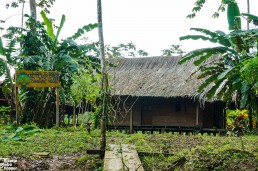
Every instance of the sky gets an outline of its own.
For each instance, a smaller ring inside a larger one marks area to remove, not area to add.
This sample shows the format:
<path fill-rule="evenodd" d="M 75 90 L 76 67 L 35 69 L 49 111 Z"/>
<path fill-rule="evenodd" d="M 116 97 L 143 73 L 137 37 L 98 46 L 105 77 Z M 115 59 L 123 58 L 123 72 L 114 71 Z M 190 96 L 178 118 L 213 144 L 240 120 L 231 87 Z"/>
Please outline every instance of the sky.
<path fill-rule="evenodd" d="M 131 42 L 135 44 L 137 48 L 142 49 L 148 52 L 150 56 L 157 56 L 161 55 L 161 50 L 168 48 L 173 44 L 179 44 L 184 51 L 188 52 L 195 49 L 214 46 L 214 45 L 207 43 L 209 42 L 188 40 L 180 41 L 178 37 L 193 34 L 197 33 L 189 29 L 195 27 L 208 29 L 213 31 L 220 30 L 228 33 L 226 13 L 222 13 L 218 19 L 214 19 L 210 16 L 216 11 L 220 4 L 220 0 L 208 0 L 201 12 L 197 13 L 197 17 L 193 19 L 187 19 L 186 16 L 191 13 L 195 0 L 117 0 L 102 0 L 104 38 L 105 44 L 113 45 L 117 45 L 120 43 L 127 43 Z M 90 23 L 97 23 L 97 0 L 75 0 L 71 1 L 65 0 L 56 0 L 55 4 L 50 9 L 51 13 L 47 16 L 55 19 L 55 24 L 58 25 L 63 13 L 66 17 L 66 21 L 60 36 L 62 39 L 71 36 L 79 28 Z M 21 8 L 15 9 L 5 9 L 5 3 L 11 0 L 0 0 L 0 19 L 6 19 L 14 14 L 14 16 L 7 20 L 5 26 L 14 25 L 21 26 Z M 94 31 L 85 34 L 90 40 L 97 41 L 98 39 L 98 33 L 96 28 Z M 246 13 L 246 0 L 237 0 L 241 13 Z M 258 15 L 258 11 L 254 11 L 258 6 L 257 0 L 250 0 L 252 14 Z M 29 13 L 29 6 L 25 5 L 25 13 Z M 246 24 L 245 20 L 242 20 L 242 26 L 246 29 Z M 37 18 L 41 18 L 39 14 Z"/>

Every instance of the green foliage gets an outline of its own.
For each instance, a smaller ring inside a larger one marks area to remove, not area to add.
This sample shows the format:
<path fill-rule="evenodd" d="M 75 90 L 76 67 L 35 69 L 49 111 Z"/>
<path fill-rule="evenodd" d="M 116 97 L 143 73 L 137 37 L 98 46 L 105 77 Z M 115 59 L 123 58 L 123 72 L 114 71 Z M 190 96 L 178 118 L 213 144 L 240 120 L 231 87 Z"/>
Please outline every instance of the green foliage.
<path fill-rule="evenodd" d="M 241 29 L 241 25 L 240 12 L 239 8 L 236 2 L 230 2 L 229 4 L 228 2 L 227 9 L 227 19 L 229 27 L 229 30 L 236 30 Z"/>
<path fill-rule="evenodd" d="M 79 103 L 83 100 L 86 100 L 86 104 L 87 103 L 95 104 L 97 99 L 100 97 L 100 87 L 101 75 L 93 72 L 92 68 L 88 68 L 90 69 L 83 69 L 79 71 L 79 74 L 74 75 L 73 79 L 73 83 L 71 87 L 71 93 L 77 103 Z"/>
<path fill-rule="evenodd" d="M 248 18 L 248 22 L 253 22 L 253 24 L 257 26 L 258 24 L 258 16 L 253 15 L 251 14 L 245 13 L 241 13 L 242 16 L 248 17 L 247 20 Z"/>
<path fill-rule="evenodd" d="M 253 163 L 257 162 L 257 160 L 254 155 L 250 152 L 232 149 L 223 150 L 217 149 L 217 150 L 213 148 L 209 149 L 198 148 L 193 151 L 197 154 L 192 158 L 190 158 L 190 161 L 186 164 L 185 169 L 188 170 L 238 170 L 245 171 L 243 170 L 248 170 L 249 168 L 253 168 L 258 167 Z"/>
<path fill-rule="evenodd" d="M 85 132 L 85 128 L 78 127 L 77 129 L 71 128 L 65 128 L 57 130 L 55 129 L 45 129 L 38 132 L 33 132 L 35 133 L 29 132 L 38 129 L 37 127 L 33 128 L 25 128 L 23 126 L 17 137 L 23 139 L 19 141 L 12 140 L 14 139 L 10 139 L 5 143 L 0 143 L 0 156 L 3 157 L 11 156 L 20 157 L 30 158 L 30 154 L 37 152 L 49 152 L 54 155 L 64 155 L 71 154 L 77 152 L 85 151 L 87 149 L 97 149 L 99 142 L 98 137 L 100 136 L 98 130 L 91 131 L 91 136 Z M 0 129 L 7 132 L 3 134 L 2 132 L 0 135 L 0 139 L 6 136 L 11 136 L 15 134 L 17 128 L 13 126 L 9 126 L 5 129 Z M 96 138 L 93 137 L 96 136 Z"/>
<path fill-rule="evenodd" d="M 90 161 L 93 168 L 91 169 L 95 168 L 99 168 L 102 164 L 103 166 L 103 164 L 100 158 L 98 157 L 100 156 L 86 154 L 78 158 L 76 158 L 76 164 L 84 166 L 86 165 L 84 164 L 88 162 L 86 161 Z M 96 171 L 101 171 L 98 169 L 96 169 Z M 101 170 L 103 170 L 102 168 Z"/>
<path fill-rule="evenodd" d="M 148 56 L 148 53 L 145 51 L 141 49 L 137 49 L 136 45 L 132 44 L 134 43 L 130 43 L 124 44 L 122 43 L 116 46 L 112 46 L 108 45 L 105 46 L 105 51 L 106 55 L 108 58 L 121 57 L 131 57 Z"/>
<path fill-rule="evenodd" d="M 226 119 L 227 123 L 227 127 L 233 134 L 233 135 L 237 136 L 241 136 L 247 131 L 248 121 L 248 111 L 246 110 L 240 110 L 236 109 L 238 110 L 227 110 L 227 114 Z"/>
<path fill-rule="evenodd" d="M 164 152 L 174 154 L 169 156 L 161 155 L 141 156 L 141 161 L 146 170 L 163 170 L 166 168 L 170 168 L 172 163 L 180 157 L 186 157 L 187 161 L 183 166 L 175 168 L 178 170 L 245 170 L 256 168 L 258 167 L 257 155 L 258 149 L 256 145 L 258 141 L 257 136 L 244 136 L 246 151 L 241 151 L 241 145 L 236 137 L 195 136 L 187 136 L 168 133 L 160 134 L 156 133 L 152 134 L 144 134 L 140 133 L 132 134 L 128 134 L 111 131 L 107 133 L 108 143 L 127 144 L 129 143 L 135 145 L 137 151 L 154 152 Z M 31 158 L 30 154 L 37 152 L 49 152 L 51 156 L 63 157 L 59 155 L 67 156 L 71 155 L 78 165 L 81 165 L 86 162 L 98 163 L 100 161 L 93 156 L 86 155 L 85 152 L 88 149 L 97 149 L 99 146 L 100 130 L 93 130 L 90 135 L 86 133 L 85 128 L 79 128 L 75 129 L 73 128 L 48 129 L 26 137 L 26 141 L 10 141 L 7 143 L 0 143 L 0 156 L 4 157 L 13 156 L 23 159 Z M 12 133 L 17 129 L 11 126 L 9 132 Z M 2 138 L 0 133 L 0 139 Z"/>
<path fill-rule="evenodd" d="M 162 52 L 162 56 L 180 56 L 184 54 L 185 52 L 182 50 L 180 45 L 170 45 L 172 46 L 168 49 L 163 49 Z"/>
<path fill-rule="evenodd" d="M 41 132 L 42 130 L 38 128 L 35 124 L 27 124 L 20 127 L 19 126 L 16 130 L 15 127 L 11 125 L 7 127 L 7 128 L 2 131 L 3 137 L 1 140 L 1 142 L 3 142 L 7 143 L 11 141 L 25 141 L 25 139 L 27 136 L 31 136 L 35 134 L 36 133 Z M 11 136 L 10 134 L 11 132 Z M 13 132 L 14 131 L 16 132 Z"/>
<path fill-rule="evenodd" d="M 40 13 L 42 17 L 47 28 L 47 32 L 49 36 L 50 36 L 53 41 L 56 39 L 54 33 L 53 26 L 51 20 L 48 18 L 47 17 L 44 11 L 41 11 Z"/>
<path fill-rule="evenodd" d="M 37 1 L 36 6 L 42 8 L 46 13 L 50 13 L 49 8 L 54 4 L 55 0 L 39 0 L 41 1 Z M 6 8 L 9 8 L 11 6 L 13 8 L 18 8 L 20 5 L 21 4 L 28 2 L 29 1 L 21 0 L 14 0 L 11 2 L 6 2 Z"/>
<path fill-rule="evenodd" d="M 257 99 L 255 96 L 255 87 L 256 81 L 249 79 L 252 78 L 256 78 L 256 71 L 251 74 L 252 70 L 249 66 L 256 66 L 251 64 L 256 61 L 257 55 L 257 49 L 256 45 L 258 29 L 246 30 L 247 31 L 241 30 L 231 31 L 228 35 L 220 31 L 213 32 L 205 29 L 194 28 L 191 29 L 202 33 L 204 35 L 190 35 L 181 37 L 180 40 L 186 40 L 191 39 L 195 40 L 200 39 L 209 41 L 213 43 L 218 43 L 222 45 L 215 47 L 198 49 L 188 53 L 181 59 L 179 63 L 183 63 L 190 60 L 197 66 L 199 71 L 198 78 L 203 80 L 203 82 L 198 89 L 201 96 L 211 100 L 212 98 L 225 100 L 229 105 L 235 97 L 239 97 L 234 100 L 239 108 L 245 108 L 250 107 L 255 108 Z M 248 75 L 254 75 L 254 77 Z"/>
<path fill-rule="evenodd" d="M 87 112 L 83 114 L 78 114 L 78 124 L 84 126 L 86 126 L 87 123 L 92 122 L 91 119 L 92 121 L 92 113 L 91 112 Z"/>
<path fill-rule="evenodd" d="M 196 0 L 194 4 L 194 8 L 193 6 L 192 11 L 194 13 L 187 15 L 188 16 L 186 17 L 191 19 L 196 17 L 196 13 L 199 12 L 200 12 L 204 5 L 207 1 L 208 0 Z M 212 17 L 214 18 L 218 18 L 219 17 L 219 13 L 222 12 L 224 12 L 226 10 L 226 6 L 229 4 L 236 3 L 236 1 L 234 0 L 221 0 L 221 2 L 220 6 L 219 6 L 217 11 L 213 13 Z"/>
<path fill-rule="evenodd" d="M 70 38 L 74 40 L 78 39 L 80 37 L 84 34 L 86 33 L 84 32 L 88 32 L 98 27 L 98 24 L 96 23 L 94 24 L 90 24 L 86 25 L 81 28 L 79 28 L 75 34 L 71 37 Z"/>
<path fill-rule="evenodd" d="M 142 151 L 149 152 L 151 156 L 140 156 L 143 165 L 145 170 L 171 170 L 172 163 L 176 160 L 182 157 L 186 157 L 186 163 L 182 166 L 176 167 L 176 170 L 224 170 L 247 170 L 250 168 L 257 168 L 258 159 L 256 154 L 258 149 L 256 145 L 258 141 L 256 136 L 245 136 L 243 137 L 245 145 L 245 151 L 242 151 L 242 145 L 238 137 L 227 137 L 205 136 L 187 136 L 168 133 L 161 134 L 157 133 L 151 134 L 143 134 L 139 132 L 135 134 L 129 135 L 117 132 L 108 132 L 107 136 L 110 142 L 126 144 L 130 143 L 135 145 L 137 151 Z M 172 155 L 163 155 L 151 154 L 155 152 L 160 152 L 169 153 Z"/>
<path fill-rule="evenodd" d="M 218 43 L 224 46 L 228 47 L 232 46 L 231 45 L 230 41 L 226 38 L 226 34 L 225 33 L 221 31 L 217 31 L 213 32 L 209 30 L 200 28 L 192 28 L 189 30 L 193 30 L 204 34 L 205 35 L 192 35 L 184 36 L 180 37 L 180 40 L 185 40 L 189 39 L 196 40 L 200 39 L 205 41 L 207 40 L 213 43 Z"/>
<path fill-rule="evenodd" d="M 252 58 L 245 61 L 244 64 L 243 68 L 241 70 L 241 78 L 245 80 L 247 80 L 250 85 L 250 86 L 256 93 L 258 96 L 258 57 L 254 58 Z"/>
<path fill-rule="evenodd" d="M 9 115 L 11 111 L 11 107 L 9 106 L 5 107 L 7 106 L 0 106 L 0 125 L 4 124 L 8 124 L 6 123 L 10 122 L 10 115 Z"/>
<path fill-rule="evenodd" d="M 77 74 L 80 68 L 85 68 L 88 66 L 92 66 L 88 69 L 96 70 L 100 67 L 98 58 L 92 56 L 88 57 L 92 45 L 80 45 L 75 42 L 75 39 L 79 38 L 84 33 L 96 28 L 97 24 L 91 24 L 85 26 L 72 36 L 59 42 L 58 37 L 64 25 L 65 20 L 65 16 L 63 15 L 59 26 L 56 31 L 51 20 L 46 15 L 43 11 L 41 13 L 44 23 L 39 22 L 27 15 L 25 15 L 26 19 L 27 19 L 25 28 L 11 27 L 7 29 L 8 33 L 4 37 L 9 43 L 6 48 L 0 48 L 2 53 L 5 53 L 6 59 L 6 63 L 16 69 L 21 70 L 52 70 L 59 72 L 61 85 L 61 96 L 62 103 L 70 99 L 71 86 L 73 82 L 73 76 Z M 54 92 L 50 89 L 29 89 L 23 87 L 20 92 L 20 96 L 23 101 L 21 101 L 22 113 L 22 120 L 24 123 L 33 121 L 43 125 L 51 125 L 54 121 L 48 118 L 52 118 L 50 114 L 55 112 L 54 111 L 53 101 L 55 100 Z M 21 46 L 20 50 L 14 54 L 17 45 Z M 2 73 L 6 73 L 5 69 Z M 31 29 L 32 25 L 34 29 Z"/>

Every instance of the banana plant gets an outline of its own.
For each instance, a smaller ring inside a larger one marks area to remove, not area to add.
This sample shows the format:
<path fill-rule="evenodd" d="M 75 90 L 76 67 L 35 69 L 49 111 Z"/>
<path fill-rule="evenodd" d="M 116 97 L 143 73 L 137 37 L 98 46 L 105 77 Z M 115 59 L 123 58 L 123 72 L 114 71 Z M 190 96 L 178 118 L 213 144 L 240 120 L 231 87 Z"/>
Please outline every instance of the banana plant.
<path fill-rule="evenodd" d="M 90 65 L 97 68 L 99 66 L 98 59 L 88 55 L 91 50 L 92 46 L 87 44 L 81 45 L 76 43 L 75 40 L 82 36 L 83 34 L 92 30 L 97 27 L 97 24 L 89 24 L 80 29 L 73 35 L 59 42 L 59 36 L 65 22 L 65 16 L 63 15 L 60 23 L 56 31 L 53 26 L 52 21 L 48 18 L 44 12 L 40 12 L 44 22 L 43 24 L 39 22 L 27 15 L 25 16 L 27 19 L 26 28 L 10 27 L 5 37 L 10 42 L 14 41 L 14 48 L 18 45 L 20 46 L 20 50 L 16 52 L 16 55 L 12 54 L 10 56 L 16 66 L 17 69 L 34 70 L 54 70 L 59 72 L 61 84 L 61 91 L 60 93 L 63 105 L 66 98 L 70 92 L 70 88 L 72 84 L 72 76 L 77 73 L 80 67 L 86 67 Z M 54 109 L 54 90 L 42 89 L 35 90 L 33 89 L 23 88 L 20 92 L 20 96 L 22 104 L 22 120 L 24 123 L 34 121 L 41 125 L 49 125 L 48 121 L 51 117 L 50 115 Z M 31 31 L 30 25 L 34 24 L 36 31 Z"/>
<path fill-rule="evenodd" d="M 237 2 L 231 1 L 229 1 L 227 5 L 227 15 L 228 27 L 229 25 L 228 29 L 231 30 L 241 30 L 241 23 L 240 12 Z"/>
<path fill-rule="evenodd" d="M 241 70 L 245 65 L 245 61 L 251 60 L 257 57 L 257 52 L 256 41 L 258 37 L 258 29 L 246 30 L 235 30 L 227 34 L 226 34 L 221 31 L 217 31 L 213 32 L 209 30 L 197 28 L 192 28 L 192 30 L 203 33 L 199 35 L 190 35 L 181 37 L 180 40 L 186 40 L 190 39 L 195 40 L 202 40 L 220 44 L 221 45 L 216 47 L 210 48 L 204 48 L 195 50 L 188 53 L 180 60 L 180 63 L 183 63 L 189 60 L 193 60 L 193 63 L 197 66 L 200 73 L 198 76 L 199 79 L 204 79 L 203 83 L 199 86 L 198 90 L 199 94 L 202 98 L 212 99 L 213 98 L 222 99 L 230 104 L 234 99 L 238 103 L 240 108 L 246 107 L 252 103 L 250 96 L 255 97 L 254 94 L 255 93 L 246 79 L 241 76 Z M 241 47 L 241 51 L 239 51 L 238 47 Z M 238 41 L 233 41 L 237 39 Z"/>
<path fill-rule="evenodd" d="M 4 81 L 3 82 L 2 91 L 5 95 L 6 99 L 11 107 L 12 109 L 10 110 L 14 111 L 15 108 L 14 99 L 13 85 L 13 77 L 11 73 L 12 66 L 14 65 L 14 61 L 11 58 L 11 54 L 15 52 L 15 42 L 14 40 L 10 40 L 7 44 L 7 48 L 3 46 L 2 38 L 0 36 L 0 56 L 3 56 L 3 58 L 0 57 L 0 77 L 3 77 Z"/>
<path fill-rule="evenodd" d="M 190 39 L 196 40 L 200 39 L 223 45 L 213 48 L 208 48 L 198 49 L 186 54 L 184 58 L 179 62 L 183 63 L 191 59 L 195 59 L 194 64 L 199 66 L 198 71 L 202 72 L 201 73 L 198 78 L 204 78 L 203 84 L 199 87 L 198 91 L 201 98 L 205 98 L 209 99 L 213 98 L 222 99 L 228 103 L 230 103 L 234 100 L 239 108 L 247 108 L 249 111 L 249 129 L 252 129 L 252 116 L 254 112 L 258 113 L 258 100 L 256 88 L 258 83 L 245 73 L 252 73 L 256 79 L 257 73 L 251 71 L 256 67 L 252 64 L 257 60 L 258 54 L 258 33 L 257 29 L 249 30 L 249 23 L 248 26 L 248 30 L 241 30 L 241 17 L 247 17 L 247 22 L 253 22 L 254 25 L 258 25 L 258 17 L 249 13 L 249 1 L 247 1 L 248 5 L 248 14 L 245 13 L 241 14 L 236 0 L 221 0 L 221 4 L 217 11 L 213 15 L 214 18 L 218 17 L 220 11 L 227 11 L 228 28 L 231 32 L 226 35 L 222 31 L 209 32 L 209 30 L 201 29 L 192 29 L 202 33 L 202 35 L 190 35 L 181 37 L 181 40 Z M 193 18 L 196 16 L 196 12 L 200 11 L 207 0 L 196 0 L 193 10 L 193 14 L 186 16 L 189 18 Z M 204 61 L 215 55 L 217 56 L 217 60 L 204 64 Z"/>

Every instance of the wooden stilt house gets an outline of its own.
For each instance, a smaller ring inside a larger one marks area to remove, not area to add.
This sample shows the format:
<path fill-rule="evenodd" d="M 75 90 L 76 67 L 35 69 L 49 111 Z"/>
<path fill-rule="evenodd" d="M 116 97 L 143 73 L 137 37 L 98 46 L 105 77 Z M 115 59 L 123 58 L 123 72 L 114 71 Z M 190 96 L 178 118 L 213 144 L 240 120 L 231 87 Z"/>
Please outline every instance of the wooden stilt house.
<path fill-rule="evenodd" d="M 195 131 L 206 132 L 217 132 L 225 130 L 225 104 L 221 101 L 207 101 L 201 97 L 204 97 L 196 91 L 202 80 L 198 79 L 196 75 L 190 75 L 197 69 L 191 62 L 187 62 L 181 65 L 177 63 L 181 57 L 146 57 L 142 58 L 121 58 L 110 60 L 117 67 L 109 67 L 109 73 L 111 76 L 109 83 L 111 87 L 112 101 L 112 111 L 110 117 L 110 129 L 127 129 L 131 132 L 139 130 L 146 130 L 155 131 L 159 130 L 168 131 L 176 131 L 191 132 Z"/>

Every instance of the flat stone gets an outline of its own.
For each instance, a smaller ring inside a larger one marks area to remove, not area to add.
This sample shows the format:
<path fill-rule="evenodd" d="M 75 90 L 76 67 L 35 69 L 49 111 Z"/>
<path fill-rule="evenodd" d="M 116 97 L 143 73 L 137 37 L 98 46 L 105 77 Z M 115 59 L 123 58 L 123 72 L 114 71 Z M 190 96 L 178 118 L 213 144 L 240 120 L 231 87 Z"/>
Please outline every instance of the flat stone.
<path fill-rule="evenodd" d="M 122 145 L 110 144 L 109 146 L 111 151 L 106 150 L 105 154 L 104 163 L 104 171 L 120 171 L 124 170 L 135 171 L 144 171 L 140 160 L 138 154 L 133 145 L 123 144 Z"/>

